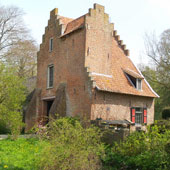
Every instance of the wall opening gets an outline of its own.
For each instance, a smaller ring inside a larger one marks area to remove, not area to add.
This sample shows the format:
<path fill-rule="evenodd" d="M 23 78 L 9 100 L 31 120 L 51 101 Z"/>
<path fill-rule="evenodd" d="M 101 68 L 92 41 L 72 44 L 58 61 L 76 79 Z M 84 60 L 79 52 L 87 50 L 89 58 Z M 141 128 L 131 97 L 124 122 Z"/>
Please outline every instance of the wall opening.
<path fill-rule="evenodd" d="M 44 116 L 45 120 L 45 124 L 47 124 L 49 121 L 49 115 L 51 107 L 54 101 L 55 100 L 47 100 L 45 101 L 44 102 L 44 112 L 45 112 Z"/>

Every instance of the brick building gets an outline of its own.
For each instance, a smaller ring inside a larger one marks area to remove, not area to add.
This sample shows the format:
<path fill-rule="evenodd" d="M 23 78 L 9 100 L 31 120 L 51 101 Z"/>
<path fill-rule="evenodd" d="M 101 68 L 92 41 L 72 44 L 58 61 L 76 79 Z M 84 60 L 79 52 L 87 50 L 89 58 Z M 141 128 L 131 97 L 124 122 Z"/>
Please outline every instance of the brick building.
<path fill-rule="evenodd" d="M 134 122 L 136 126 L 141 126 L 153 123 L 154 117 L 154 98 L 158 96 L 152 89 L 142 75 L 129 58 L 129 51 L 128 51 L 114 28 L 114 24 L 109 22 L 109 15 L 104 12 L 104 7 L 94 3 L 94 9 L 89 9 L 88 13 L 76 19 L 73 19 L 60 16 L 57 9 L 52 10 L 48 21 L 48 25 L 45 29 L 45 33 L 43 36 L 37 61 L 37 87 L 35 90 L 26 112 L 26 120 L 27 130 L 34 125 L 35 121 L 45 116 L 53 115 L 56 113 L 62 116 L 74 116 L 78 115 L 82 118 L 93 120 L 100 118 L 104 120 L 126 120 Z"/>

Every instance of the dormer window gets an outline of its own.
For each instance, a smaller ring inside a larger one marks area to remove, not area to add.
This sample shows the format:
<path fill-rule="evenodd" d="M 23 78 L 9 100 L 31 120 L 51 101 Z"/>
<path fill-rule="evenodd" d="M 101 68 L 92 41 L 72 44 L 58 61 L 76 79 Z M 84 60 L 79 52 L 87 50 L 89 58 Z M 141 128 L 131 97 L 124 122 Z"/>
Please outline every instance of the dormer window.
<path fill-rule="evenodd" d="M 129 69 L 124 69 L 122 70 L 126 73 L 125 74 L 129 81 L 133 86 L 134 87 L 138 90 L 142 90 L 142 81 L 143 77 L 139 74 Z"/>
<path fill-rule="evenodd" d="M 52 52 L 53 50 L 53 38 L 50 38 L 49 43 L 49 52 Z"/>

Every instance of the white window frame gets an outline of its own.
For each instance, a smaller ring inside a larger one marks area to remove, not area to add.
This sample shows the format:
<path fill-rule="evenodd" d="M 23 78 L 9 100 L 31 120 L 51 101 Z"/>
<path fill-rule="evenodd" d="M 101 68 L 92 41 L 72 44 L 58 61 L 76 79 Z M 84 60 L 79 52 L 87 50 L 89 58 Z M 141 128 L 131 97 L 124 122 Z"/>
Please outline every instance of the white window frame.
<path fill-rule="evenodd" d="M 142 88 L 142 80 L 140 79 L 136 79 L 136 86 L 137 90 L 140 90 L 141 92 Z M 139 80 L 141 85 L 140 87 L 139 85 Z"/>
<path fill-rule="evenodd" d="M 53 50 L 53 38 L 50 38 L 49 43 L 49 52 L 52 52 Z"/>
<path fill-rule="evenodd" d="M 48 66 L 47 73 L 47 90 L 49 88 L 53 88 L 54 80 L 54 65 L 52 64 Z M 53 67 L 53 78 L 52 76 L 53 80 L 52 86 L 50 86 L 50 68 Z"/>

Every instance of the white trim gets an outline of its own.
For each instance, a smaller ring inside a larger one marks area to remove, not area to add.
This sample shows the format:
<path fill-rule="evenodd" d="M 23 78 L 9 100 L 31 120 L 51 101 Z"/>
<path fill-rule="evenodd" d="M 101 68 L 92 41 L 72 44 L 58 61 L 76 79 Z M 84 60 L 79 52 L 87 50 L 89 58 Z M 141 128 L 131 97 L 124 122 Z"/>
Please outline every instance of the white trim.
<path fill-rule="evenodd" d="M 93 75 L 101 76 L 105 77 L 112 78 L 112 75 L 108 75 L 100 73 L 92 72 L 90 73 Z"/>
<path fill-rule="evenodd" d="M 140 74 L 140 75 L 144 77 L 144 80 L 152 92 L 158 97 L 160 97 L 152 88 L 147 81 L 141 72 L 133 62 L 130 57 L 128 57 L 131 61 Z"/>

